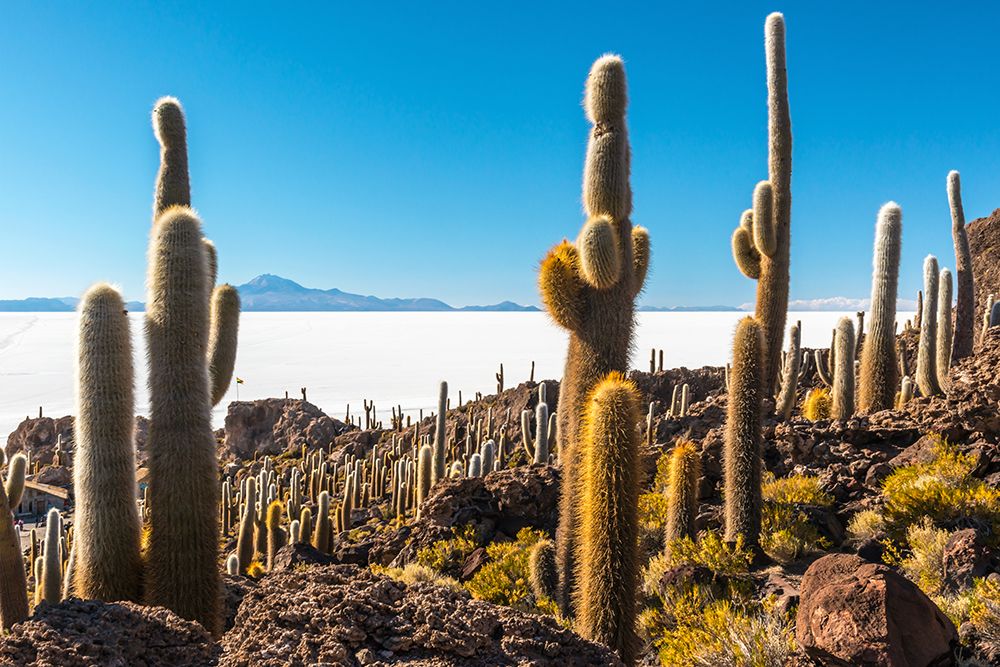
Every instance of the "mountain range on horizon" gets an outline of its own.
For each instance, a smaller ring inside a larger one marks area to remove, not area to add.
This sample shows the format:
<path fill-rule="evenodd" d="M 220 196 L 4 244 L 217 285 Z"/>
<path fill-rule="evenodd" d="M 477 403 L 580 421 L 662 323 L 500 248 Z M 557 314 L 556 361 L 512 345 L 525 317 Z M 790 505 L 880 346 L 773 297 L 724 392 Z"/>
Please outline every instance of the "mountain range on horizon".
<path fill-rule="evenodd" d="M 496 304 L 455 307 L 436 298 L 387 298 L 349 293 L 336 288 L 324 289 L 306 287 L 292 280 L 272 274 L 262 274 L 237 287 L 244 312 L 541 312 L 535 305 L 523 305 L 507 300 Z M 80 299 L 76 297 L 30 297 L 17 300 L 0 300 L 0 312 L 72 312 Z M 791 301 L 788 309 L 793 311 L 847 311 L 867 308 L 867 299 L 831 298 Z M 640 306 L 636 309 L 641 312 L 735 312 L 753 310 L 753 303 L 737 306 L 719 305 L 697 306 Z M 143 311 L 144 303 L 130 300 L 125 306 L 131 311 Z M 901 301 L 901 307 L 911 306 L 911 302 Z"/>

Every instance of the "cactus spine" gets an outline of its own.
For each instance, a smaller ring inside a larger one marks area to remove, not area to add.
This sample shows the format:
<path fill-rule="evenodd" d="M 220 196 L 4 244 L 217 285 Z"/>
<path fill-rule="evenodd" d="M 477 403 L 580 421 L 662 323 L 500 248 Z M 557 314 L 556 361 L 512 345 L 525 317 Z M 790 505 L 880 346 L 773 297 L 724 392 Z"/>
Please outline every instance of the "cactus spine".
<path fill-rule="evenodd" d="M 29 611 L 28 607 L 27 584 L 20 538 L 12 520 L 0 521 L 0 583 L 0 624 L 5 630 L 27 619 Z M 0 486 L 0 517 L 10 517 L 12 509 L 6 488 Z M 13 474 L 13 465 L 16 455 L 9 466 L 6 487 L 10 487 Z M 36 579 L 36 591 L 38 588 L 38 580 Z M 23 479 L 21 483 L 23 489 Z"/>
<path fill-rule="evenodd" d="M 862 350 L 858 402 L 858 410 L 864 414 L 892 408 L 899 375 L 895 344 L 895 319 L 902 226 L 902 211 L 895 202 L 888 202 L 880 208 L 876 225 L 873 260 L 873 271 L 869 328 Z"/>
<path fill-rule="evenodd" d="M 212 405 L 216 405 L 221 401 L 229 387 L 234 370 L 237 346 L 240 309 L 240 300 L 237 289 L 230 285 L 226 284 L 215 288 L 212 294 L 210 308 L 210 334 L 207 353 Z"/>
<path fill-rule="evenodd" d="M 726 423 L 724 461 L 725 540 L 734 541 L 741 535 L 749 546 L 758 544 L 761 522 L 761 411 L 763 384 L 763 333 L 761 325 L 753 318 L 747 317 L 738 323 L 735 336 Z"/>
<path fill-rule="evenodd" d="M 142 573 L 140 550 L 141 523 L 135 499 L 134 401 L 132 350 L 128 319 L 121 295 L 109 285 L 97 284 L 85 294 L 80 304 L 77 368 L 76 454 L 74 458 L 75 532 L 75 592 L 84 598 L 111 601 L 139 599 Z"/>
<path fill-rule="evenodd" d="M 62 596 L 62 578 L 61 531 L 61 521 L 59 513 L 55 507 L 48 511 L 43 556 L 41 599 L 51 603 L 58 603 Z"/>
<path fill-rule="evenodd" d="M 955 311 L 954 337 L 951 352 L 951 360 L 956 362 L 972 353 L 975 322 L 975 289 L 971 254 L 965 224 L 965 219 L 961 195 L 960 175 L 958 171 L 951 171 L 947 178 L 947 189 L 952 221 L 952 232 L 956 261 L 957 301 Z"/>
<path fill-rule="evenodd" d="M 694 537 L 696 533 L 695 523 L 698 507 L 698 486 L 700 475 L 700 456 L 693 442 L 681 439 L 677 442 L 672 451 L 670 462 L 669 484 L 667 491 L 667 516 L 665 537 L 667 542 L 684 537 Z"/>
<path fill-rule="evenodd" d="M 745 212 L 732 238 L 734 258 L 738 267 L 747 277 L 758 280 L 755 317 L 761 324 L 765 333 L 764 356 L 765 392 L 773 396 L 780 369 L 780 353 L 787 314 L 789 283 L 792 146 L 791 124 L 788 103 L 785 46 L 785 26 L 782 13 L 771 13 L 765 22 L 765 48 L 768 96 L 768 131 L 769 137 L 768 180 L 758 184 L 754 192 L 752 211 Z"/>
<path fill-rule="evenodd" d="M 854 326 L 850 318 L 844 317 L 839 320 L 836 330 L 835 344 L 836 348 L 832 393 L 831 419 L 845 420 L 853 416 L 855 408 L 855 360 L 856 344 Z"/>
<path fill-rule="evenodd" d="M 446 477 L 446 460 L 447 449 L 446 436 L 446 416 L 448 396 L 448 387 L 447 382 L 441 381 L 440 386 L 433 452 L 433 464 L 431 480 L 431 486 L 435 485 L 438 481 Z"/>
<path fill-rule="evenodd" d="M 579 543 L 576 608 L 578 632 L 586 638 L 602 643 L 616 650 L 625 664 L 633 665 L 639 646 L 635 623 L 638 544 L 639 441 L 637 428 L 640 399 L 637 388 L 620 373 L 612 372 L 594 388 L 589 401 L 584 427 L 582 468 L 583 480 L 579 514 L 582 523 Z"/>
<path fill-rule="evenodd" d="M 924 265 L 924 297 L 922 306 L 916 377 L 917 386 L 923 396 L 932 396 L 941 393 L 941 387 L 938 381 L 936 343 L 937 345 L 937 309 L 939 273 L 937 259 L 930 255 L 925 258 Z"/>
<path fill-rule="evenodd" d="M 611 371 L 627 371 L 634 327 L 634 300 L 645 282 L 650 254 L 648 233 L 642 227 L 633 227 L 631 220 L 632 200 L 629 182 L 630 154 L 625 114 L 627 103 L 625 68 L 619 56 L 606 55 L 594 62 L 586 83 L 585 108 L 591 126 L 583 182 L 583 203 L 588 218 L 575 244 L 566 241 L 554 247 L 542 261 L 538 277 L 543 304 L 554 321 L 569 332 L 569 346 L 560 391 L 557 435 L 562 472 L 559 527 L 557 533 L 557 559 L 560 581 L 556 602 L 568 616 L 575 568 L 573 562 L 580 522 L 576 507 L 580 489 L 579 470 L 584 417 L 591 391 Z"/>
<path fill-rule="evenodd" d="M 939 292 L 937 300 L 937 330 L 936 353 L 936 369 L 939 386 L 944 390 L 948 385 L 948 375 L 952 361 L 953 339 L 953 334 L 951 306 L 953 290 L 952 275 L 949 269 L 942 269 L 939 275 Z"/>

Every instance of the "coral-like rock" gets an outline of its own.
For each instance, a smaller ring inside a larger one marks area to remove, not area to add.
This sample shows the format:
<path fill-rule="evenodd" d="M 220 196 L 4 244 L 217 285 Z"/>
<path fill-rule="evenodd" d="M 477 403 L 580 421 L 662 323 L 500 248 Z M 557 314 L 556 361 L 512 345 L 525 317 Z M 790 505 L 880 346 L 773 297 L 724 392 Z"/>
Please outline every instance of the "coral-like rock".
<path fill-rule="evenodd" d="M 259 455 L 276 455 L 299 449 L 305 444 L 308 448 L 329 447 L 337 436 L 347 432 L 351 427 L 344 423 L 328 416 L 315 405 L 299 399 L 270 398 L 249 402 L 234 402 L 229 405 L 225 423 L 225 436 L 222 454 L 223 459 L 252 459 L 255 453 Z"/>
<path fill-rule="evenodd" d="M 530 615 L 468 598 L 459 592 L 425 583 L 409 586 L 354 566 L 316 566 L 269 575 L 258 588 L 249 592 L 237 616 L 235 627 L 223 636 L 220 667 L 305 667 L 309 665 L 410 665 L 414 667 L 524 665 L 593 665 L 612 666 L 622 664 L 607 648 L 586 641 L 546 617 Z"/>
<path fill-rule="evenodd" d="M 91 600 L 69 599 L 57 604 L 42 603 L 30 620 L 14 626 L 10 634 L 0 637 L 0 664 L 22 667 L 80 667 L 118 665 L 133 667 L 160 667 L 166 665 L 183 665 L 193 667 L 206 667 L 215 664 L 218 649 L 207 632 L 197 623 L 182 619 L 170 611 L 160 607 L 145 607 L 130 603 L 108 603 Z"/>

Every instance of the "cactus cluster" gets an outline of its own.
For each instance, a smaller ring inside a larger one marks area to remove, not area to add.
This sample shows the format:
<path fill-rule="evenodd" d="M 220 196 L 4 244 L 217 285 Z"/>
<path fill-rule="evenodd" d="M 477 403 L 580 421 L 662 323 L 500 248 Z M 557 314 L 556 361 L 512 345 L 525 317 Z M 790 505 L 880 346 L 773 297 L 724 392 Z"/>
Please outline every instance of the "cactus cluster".
<path fill-rule="evenodd" d="M 584 107 L 592 127 L 588 143 L 583 182 L 583 202 L 588 218 L 574 243 L 566 241 L 554 247 L 540 264 L 539 283 L 543 304 L 554 321 L 569 332 L 569 346 L 559 396 L 558 444 L 562 469 L 559 527 L 557 533 L 557 559 L 560 579 L 557 601 L 564 612 L 569 613 L 575 567 L 573 561 L 581 523 L 576 502 L 581 490 L 580 449 L 588 397 L 596 385 L 611 371 L 626 372 L 634 327 L 634 300 L 643 287 L 649 263 L 650 248 L 647 230 L 631 225 L 630 151 L 626 121 L 627 92 L 624 62 L 616 55 L 606 55 L 594 62 L 586 83 Z"/>

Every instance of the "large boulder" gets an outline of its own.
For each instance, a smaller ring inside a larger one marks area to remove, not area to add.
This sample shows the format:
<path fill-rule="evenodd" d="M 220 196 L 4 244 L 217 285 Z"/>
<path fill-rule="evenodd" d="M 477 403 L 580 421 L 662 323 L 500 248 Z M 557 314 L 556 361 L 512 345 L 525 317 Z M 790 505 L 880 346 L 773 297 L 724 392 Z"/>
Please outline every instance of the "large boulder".
<path fill-rule="evenodd" d="M 299 399 L 268 398 L 249 402 L 234 402 L 229 405 L 224 428 L 223 458 L 243 460 L 253 459 L 255 455 L 276 455 L 300 449 L 304 445 L 309 449 L 320 447 L 329 447 L 337 437 L 352 428 L 345 423 L 330 417 L 313 404 Z"/>
<path fill-rule="evenodd" d="M 408 586 L 360 567 L 331 565 L 306 567 L 268 575 L 257 589 L 249 591 L 238 613 L 235 626 L 223 636 L 220 667 L 305 667 L 309 665 L 408 665 L 412 667 L 526 665 L 541 667 L 549 665 L 622 665 L 607 648 L 584 640 L 548 617 L 527 614 L 472 599 L 460 592 L 427 583 Z"/>
<path fill-rule="evenodd" d="M 47 417 L 33 418 L 26 418 L 8 437 L 5 451 L 8 458 L 19 452 L 25 452 L 32 464 L 37 463 L 41 466 L 52 465 L 55 449 L 60 436 L 65 450 L 72 453 L 74 444 L 74 416 L 64 416 L 56 419 Z M 147 458 L 146 442 L 148 430 L 148 419 L 141 416 L 135 416 L 135 431 L 136 457 L 138 466 L 144 464 Z"/>
<path fill-rule="evenodd" d="M 863 667 L 925 667 L 948 663 L 952 654 L 952 645 L 959 640 L 955 626 L 918 587 L 888 566 L 867 562 L 855 555 L 832 554 L 816 560 L 804 574 L 801 587 L 801 599 L 796 622 L 796 639 L 799 646 L 821 665 L 855 665 Z"/>
<path fill-rule="evenodd" d="M 183 665 L 193 667 L 207 667 L 215 664 L 218 650 L 211 637 L 199 624 L 182 619 L 172 612 L 160 607 L 146 607 L 127 602 L 110 603 L 72 598 L 54 605 L 43 602 L 28 621 L 15 625 L 9 633 L 0 637 L 0 664 L 22 667 L 70 667 L 120 665 L 132 667 L 160 667 L 166 665 Z"/>

